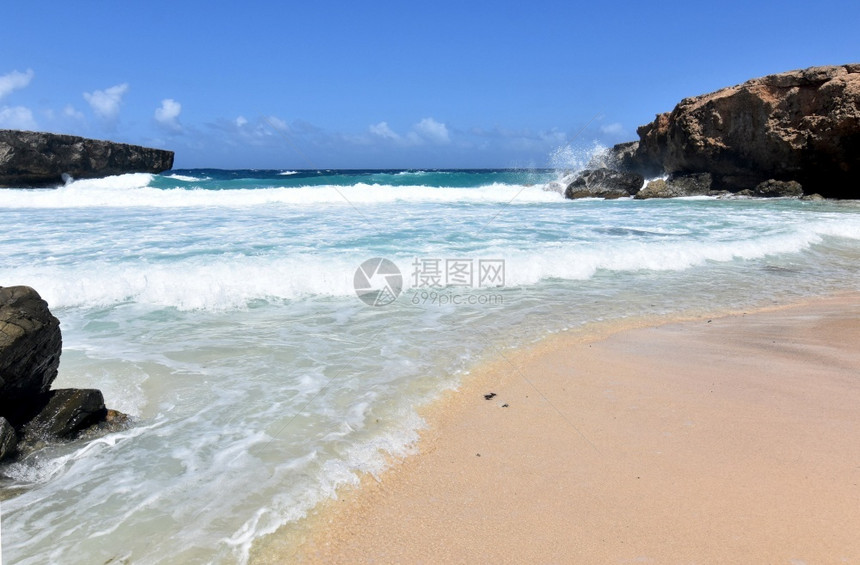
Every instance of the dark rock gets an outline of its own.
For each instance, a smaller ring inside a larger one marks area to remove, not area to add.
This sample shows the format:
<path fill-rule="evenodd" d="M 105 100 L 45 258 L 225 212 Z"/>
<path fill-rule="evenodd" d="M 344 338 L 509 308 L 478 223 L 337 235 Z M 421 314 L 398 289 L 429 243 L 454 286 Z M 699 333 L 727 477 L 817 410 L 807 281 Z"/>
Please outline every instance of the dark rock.
<path fill-rule="evenodd" d="M 125 144 L 66 135 L 12 130 L 0 130 L 0 187 L 41 187 L 62 185 L 64 181 L 63 174 L 76 178 L 95 178 L 135 172 L 158 173 L 173 168 L 174 152 Z"/>
<path fill-rule="evenodd" d="M 88 440 L 97 438 L 109 433 L 112 433 L 127 429 L 132 425 L 132 420 L 130 416 L 124 413 L 111 409 L 107 409 L 103 420 L 98 421 L 80 432 L 79 438 Z"/>
<path fill-rule="evenodd" d="M 94 389 L 57 389 L 42 395 L 42 407 L 38 412 L 23 428 L 24 435 L 29 440 L 58 439 L 72 439 L 81 430 L 105 420 L 107 413 L 101 391 Z"/>
<path fill-rule="evenodd" d="M 712 189 L 713 182 L 711 173 L 696 173 L 692 174 L 672 174 L 667 181 L 667 186 L 672 190 L 684 196 L 694 196 L 707 195 Z"/>
<path fill-rule="evenodd" d="M 755 187 L 754 192 L 757 196 L 768 197 L 799 197 L 803 196 L 803 190 L 801 184 L 795 181 L 780 181 L 771 179 L 761 183 Z"/>
<path fill-rule="evenodd" d="M 12 425 L 4 418 L 0 416 L 0 460 L 1 460 L 15 453 L 17 446 L 17 435 Z"/>
<path fill-rule="evenodd" d="M 637 173 L 646 178 L 658 176 L 663 174 L 663 168 L 661 163 L 652 159 L 639 150 L 639 141 L 634 141 L 625 143 L 617 144 L 607 151 L 603 158 L 604 166 L 608 168 L 620 171 Z"/>
<path fill-rule="evenodd" d="M 808 201 L 821 201 L 826 199 L 821 195 L 817 193 L 812 194 L 801 196 L 801 200 Z"/>
<path fill-rule="evenodd" d="M 657 179 L 651 181 L 633 197 L 636 199 L 665 198 L 669 198 L 675 196 L 668 191 L 666 181 L 662 179 Z"/>
<path fill-rule="evenodd" d="M 57 374 L 61 351 L 61 338 L 59 322 L 50 312 L 46 303 L 33 288 L 19 286 L 15 287 L 0 287 L 0 460 L 16 452 L 24 455 L 51 442 L 80 438 L 90 439 L 130 426 L 129 416 L 119 412 L 106 410 L 102 393 L 93 389 L 68 389 L 50 390 L 50 386 Z"/>
<path fill-rule="evenodd" d="M 839 198 L 860 198 L 860 64 L 838 66 L 816 67 L 753 79 L 743 84 L 681 101 L 672 112 L 658 115 L 654 121 L 639 128 L 640 143 L 636 153 L 639 160 L 661 164 L 667 173 L 709 172 L 713 175 L 715 188 L 736 191 L 750 188 L 770 179 L 799 182 L 805 187 L 814 188 L 825 196 Z"/>
<path fill-rule="evenodd" d="M 19 411 L 27 399 L 46 392 L 57 375 L 62 343 L 59 321 L 50 312 L 47 304 L 34 289 L 24 286 L 0 287 L 0 415 L 9 417 L 8 411 Z"/>
<path fill-rule="evenodd" d="M 659 198 L 670 198 L 692 196 L 711 195 L 711 189 L 712 179 L 710 174 L 706 173 L 698 173 L 700 174 L 678 175 L 674 175 L 665 181 L 659 179 L 652 181 L 634 196 L 638 199 Z"/>
<path fill-rule="evenodd" d="M 568 187 L 565 192 L 565 197 L 569 199 L 586 198 L 602 198 L 611 199 L 630 196 L 637 193 L 643 185 L 644 178 L 641 174 L 616 171 L 605 168 L 600 169 L 582 171 Z"/>
<path fill-rule="evenodd" d="M 635 170 L 638 164 L 636 158 L 637 151 L 639 144 L 638 140 L 614 145 L 609 151 L 610 158 L 612 163 L 618 170 L 627 171 Z"/>
<path fill-rule="evenodd" d="M 656 164 L 663 173 L 674 172 L 665 167 L 665 160 L 666 150 L 668 143 L 668 137 L 669 113 L 658 114 L 653 122 L 640 126 L 637 130 L 640 140 L 636 151 L 638 160 L 642 162 Z"/>

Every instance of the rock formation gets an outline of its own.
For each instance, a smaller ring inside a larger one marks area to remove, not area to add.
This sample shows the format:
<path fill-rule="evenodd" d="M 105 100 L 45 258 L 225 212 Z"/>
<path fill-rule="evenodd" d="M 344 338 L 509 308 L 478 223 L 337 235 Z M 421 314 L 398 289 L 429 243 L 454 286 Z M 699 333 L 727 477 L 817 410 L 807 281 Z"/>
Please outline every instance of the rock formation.
<path fill-rule="evenodd" d="M 62 343 L 58 319 L 51 314 L 45 301 L 30 287 L 0 287 L 0 414 L 20 404 L 22 400 L 46 392 L 57 375 Z"/>
<path fill-rule="evenodd" d="M 714 188 L 733 191 L 755 190 L 758 185 L 769 180 L 798 182 L 808 191 L 836 198 L 860 198 L 860 63 L 838 66 L 815 67 L 763 77 L 711 93 L 682 100 L 672 112 L 658 115 L 654 121 L 637 129 L 641 141 L 633 150 L 631 144 L 622 144 L 612 149 L 621 170 L 651 171 L 657 168 L 669 174 L 711 173 Z"/>
<path fill-rule="evenodd" d="M 564 194 L 567 199 L 590 198 L 600 198 L 611 199 L 630 196 L 637 193 L 643 185 L 644 178 L 641 174 L 615 171 L 605 168 L 582 171 L 567 187 Z"/>
<path fill-rule="evenodd" d="M 647 158 L 639 149 L 640 141 L 632 141 L 615 145 L 588 165 L 589 169 L 604 167 L 623 172 L 634 172 L 642 175 L 647 178 L 660 176 L 665 173 L 661 162 Z"/>
<path fill-rule="evenodd" d="M 75 178 L 95 178 L 135 172 L 158 173 L 173 168 L 174 152 L 67 135 L 11 130 L 0 130 L 0 187 L 37 187 L 58 186 L 63 184 L 65 175 Z"/>
<path fill-rule="evenodd" d="M 31 287 L 18 286 L 14 287 L 0 287 L 0 459 L 10 456 L 23 447 L 29 449 L 43 442 L 74 438 L 94 426 L 103 431 L 113 431 L 126 423 L 122 415 L 106 410 L 102 393 L 93 389 L 66 389 L 50 390 L 51 384 L 56 377 L 61 353 L 61 335 L 58 321 L 50 312 L 47 304 Z"/>
<path fill-rule="evenodd" d="M 779 181 L 772 178 L 757 185 L 753 190 L 754 194 L 761 197 L 799 197 L 803 196 L 803 189 L 801 184 L 795 181 Z"/>
<path fill-rule="evenodd" d="M 107 414 L 102 393 L 95 389 L 57 389 L 43 395 L 40 402 L 41 406 L 37 413 L 23 426 L 24 435 L 37 441 L 46 438 L 71 439 L 77 433 L 88 427 L 104 420 Z"/>

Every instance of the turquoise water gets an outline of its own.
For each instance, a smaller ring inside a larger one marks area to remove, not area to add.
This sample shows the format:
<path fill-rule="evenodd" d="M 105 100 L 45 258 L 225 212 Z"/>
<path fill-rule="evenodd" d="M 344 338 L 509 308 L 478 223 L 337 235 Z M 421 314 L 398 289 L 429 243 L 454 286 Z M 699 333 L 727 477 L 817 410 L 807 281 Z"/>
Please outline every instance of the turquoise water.
<path fill-rule="evenodd" d="M 245 561 L 254 539 L 300 518 L 342 484 L 356 483 L 358 473 L 382 471 L 386 454 L 407 455 L 423 423 L 414 409 L 458 382 L 469 368 L 500 351 L 594 321 L 638 316 L 707 313 L 860 288 L 860 206 L 855 202 L 804 202 L 793 200 L 565 200 L 553 189 L 556 171 L 241 171 L 193 170 L 75 182 L 56 190 L 0 190 L 0 203 L 6 228 L 0 235 L 0 285 L 27 284 L 39 290 L 63 324 L 64 352 L 56 386 L 98 387 L 109 405 L 135 417 L 132 429 L 94 441 L 50 448 L 4 468 L 4 488 L 26 486 L 22 493 L 2 503 L 3 557 L 14 563 L 131 561 L 135 563 L 232 563 Z M 387 258 L 399 269 L 401 285 L 388 272 L 364 271 L 371 290 L 400 290 L 396 300 L 384 306 L 369 306 L 356 295 L 356 269 L 370 258 Z"/>

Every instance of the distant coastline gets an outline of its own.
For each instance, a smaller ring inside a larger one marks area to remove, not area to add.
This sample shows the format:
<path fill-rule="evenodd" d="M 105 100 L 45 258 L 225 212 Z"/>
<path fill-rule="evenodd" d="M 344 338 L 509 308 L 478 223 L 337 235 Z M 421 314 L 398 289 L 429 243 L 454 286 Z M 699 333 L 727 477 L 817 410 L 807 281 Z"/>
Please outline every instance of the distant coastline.
<path fill-rule="evenodd" d="M 172 151 L 53 133 L 12 130 L 0 130 L 0 188 L 37 188 L 59 186 L 71 179 L 88 178 L 102 178 L 107 176 L 141 172 L 146 173 L 160 173 L 173 167 L 174 155 Z"/>

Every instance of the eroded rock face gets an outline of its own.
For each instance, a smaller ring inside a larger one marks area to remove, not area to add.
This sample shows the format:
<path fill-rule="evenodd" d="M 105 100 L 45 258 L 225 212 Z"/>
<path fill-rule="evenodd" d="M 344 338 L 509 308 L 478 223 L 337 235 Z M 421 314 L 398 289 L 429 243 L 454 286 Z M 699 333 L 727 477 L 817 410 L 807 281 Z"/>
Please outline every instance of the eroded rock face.
<path fill-rule="evenodd" d="M 0 287 L 0 412 L 6 408 L 17 409 L 22 400 L 46 392 L 57 375 L 62 345 L 59 320 L 51 314 L 46 303 L 33 288 L 24 286 Z"/>
<path fill-rule="evenodd" d="M 611 199 L 630 196 L 637 193 L 645 181 L 641 174 L 615 171 L 605 168 L 600 169 L 582 171 L 574 181 L 570 183 L 565 191 L 565 197 L 569 199 L 586 198 L 602 198 Z"/>
<path fill-rule="evenodd" d="M 640 145 L 639 141 L 622 143 L 617 144 L 608 150 L 604 156 L 601 165 L 614 170 L 637 173 L 642 175 L 646 178 L 650 178 L 663 175 L 663 169 L 662 163 L 652 158 L 639 149 Z"/>
<path fill-rule="evenodd" d="M 796 181 L 809 191 L 837 198 L 860 198 L 860 63 L 840 66 L 816 67 L 763 77 L 711 93 L 682 100 L 672 112 L 658 115 L 654 121 L 639 128 L 640 143 L 635 153 L 638 163 L 660 163 L 666 173 L 689 173 L 708 172 L 713 175 L 714 188 L 736 191 L 753 188 L 767 180 Z"/>
<path fill-rule="evenodd" d="M 62 185 L 64 173 L 74 178 L 98 178 L 113 175 L 137 172 L 158 173 L 173 168 L 174 152 L 125 144 L 66 135 L 12 130 L 0 130 L 0 187 L 41 187 Z"/>

